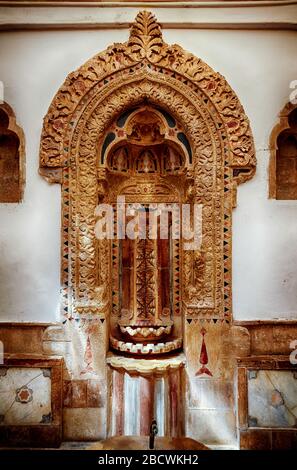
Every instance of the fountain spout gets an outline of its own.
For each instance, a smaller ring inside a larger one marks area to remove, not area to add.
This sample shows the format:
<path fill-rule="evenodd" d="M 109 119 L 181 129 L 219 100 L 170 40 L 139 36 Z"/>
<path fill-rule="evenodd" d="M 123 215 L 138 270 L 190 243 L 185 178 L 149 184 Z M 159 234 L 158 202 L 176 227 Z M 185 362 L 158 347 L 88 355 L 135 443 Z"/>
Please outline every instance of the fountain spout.
<path fill-rule="evenodd" d="M 150 451 L 151 450 L 155 449 L 154 448 L 155 441 L 155 437 L 158 433 L 157 421 L 154 419 L 153 418 L 150 428 L 149 446 Z"/>

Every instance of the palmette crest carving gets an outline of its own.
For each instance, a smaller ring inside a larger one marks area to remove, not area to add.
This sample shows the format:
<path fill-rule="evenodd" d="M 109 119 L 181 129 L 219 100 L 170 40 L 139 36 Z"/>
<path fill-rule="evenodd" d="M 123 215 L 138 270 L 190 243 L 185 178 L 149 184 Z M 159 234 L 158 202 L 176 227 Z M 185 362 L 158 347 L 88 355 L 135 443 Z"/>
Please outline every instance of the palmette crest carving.
<path fill-rule="evenodd" d="M 154 186 L 134 180 L 126 183 L 115 174 L 113 187 L 109 185 L 106 175 L 107 165 L 102 156 L 102 146 L 108 132 L 113 132 L 118 116 L 142 106 L 165 110 L 180 124 L 188 140 L 191 155 L 185 167 L 185 179 L 178 177 L 179 192 L 185 195 L 183 202 L 202 204 L 203 208 L 203 240 L 201 249 L 196 252 L 184 252 L 178 268 L 181 276 L 180 290 L 174 294 L 179 298 L 179 315 L 184 318 L 232 319 L 231 245 L 232 211 L 235 202 L 237 185 L 251 178 L 255 172 L 256 162 L 252 135 L 248 119 L 236 95 L 224 78 L 201 60 L 177 45 L 168 45 L 163 41 L 161 27 L 150 12 L 144 11 L 139 13 L 131 27 L 130 38 L 126 43 L 112 45 L 69 75 L 55 96 L 44 120 L 40 149 L 40 172 L 51 182 L 61 181 L 63 217 L 62 238 L 62 311 L 66 321 L 90 315 L 105 318 L 113 313 L 111 293 L 115 269 L 112 265 L 112 248 L 108 240 L 97 240 L 94 234 L 95 209 L 99 202 L 114 202 L 115 190 L 121 186 L 129 197 L 145 198 L 144 194 L 161 197 L 175 194 L 166 178 L 160 178 Z M 161 141 L 169 131 L 159 125 L 157 133 L 146 135 L 151 144 Z M 141 131 L 143 120 L 129 131 L 127 140 L 136 142 Z M 116 147 L 114 154 L 115 168 L 129 168 L 122 162 L 124 154 Z M 180 347 L 182 341 L 178 338 L 172 348 Z M 138 334 L 143 334 L 141 327 Z"/>
<path fill-rule="evenodd" d="M 130 36 L 128 43 L 133 53 L 140 54 L 141 57 L 146 58 L 159 57 L 163 44 L 164 46 L 161 29 L 155 18 L 153 14 L 147 11 L 143 11 L 137 15 L 135 23 L 132 24 Z"/>

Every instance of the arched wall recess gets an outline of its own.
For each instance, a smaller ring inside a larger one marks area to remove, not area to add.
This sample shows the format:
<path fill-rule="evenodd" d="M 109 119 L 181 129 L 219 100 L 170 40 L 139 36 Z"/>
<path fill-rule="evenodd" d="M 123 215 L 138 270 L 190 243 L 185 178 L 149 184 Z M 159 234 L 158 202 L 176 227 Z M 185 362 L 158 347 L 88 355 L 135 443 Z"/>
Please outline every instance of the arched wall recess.
<path fill-rule="evenodd" d="M 279 121 L 272 130 L 270 138 L 270 152 L 269 175 L 269 198 L 283 200 L 293 200 L 297 199 L 297 105 L 292 103 L 287 103 L 279 114 Z"/>
<path fill-rule="evenodd" d="M 224 78 L 201 60 L 176 45 L 168 45 L 163 41 L 161 29 L 151 12 L 139 12 L 131 27 L 130 38 L 126 43 L 113 45 L 68 76 L 54 98 L 45 117 L 40 146 L 40 173 L 51 183 L 61 183 L 63 216 L 62 237 L 62 309 L 65 321 L 95 316 L 103 320 L 108 318 L 112 311 L 111 246 L 106 240 L 97 241 L 94 234 L 95 219 L 94 212 L 98 202 L 108 198 L 107 169 L 100 156 L 104 139 L 118 118 L 125 112 L 144 105 L 157 109 L 161 109 L 180 124 L 188 140 L 192 156 L 185 169 L 185 191 L 184 202 L 203 204 L 203 242 L 200 250 L 184 252 L 181 259 L 180 316 L 188 320 L 198 318 L 230 321 L 232 317 L 231 252 L 232 209 L 236 201 L 236 186 L 254 176 L 256 165 L 255 152 L 249 122 L 237 97 Z"/>
<path fill-rule="evenodd" d="M 15 203 L 22 202 L 25 180 L 25 140 L 23 131 L 16 123 L 15 115 L 11 107 L 6 103 L 2 103 L 0 106 L 0 203 Z"/>

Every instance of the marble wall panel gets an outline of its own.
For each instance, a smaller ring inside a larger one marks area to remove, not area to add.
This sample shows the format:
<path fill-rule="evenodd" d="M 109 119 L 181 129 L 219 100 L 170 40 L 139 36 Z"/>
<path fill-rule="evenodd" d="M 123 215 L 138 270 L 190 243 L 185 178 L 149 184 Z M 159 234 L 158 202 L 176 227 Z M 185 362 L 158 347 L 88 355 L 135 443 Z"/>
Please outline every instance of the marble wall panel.
<path fill-rule="evenodd" d="M 297 427 L 297 372 L 291 371 L 259 370 L 248 370 L 248 423 L 249 427 L 277 427 L 275 428 Z"/>
<path fill-rule="evenodd" d="M 0 367 L 0 425 L 19 425 L 48 424 L 52 422 L 51 397 L 51 370 L 47 368 Z"/>

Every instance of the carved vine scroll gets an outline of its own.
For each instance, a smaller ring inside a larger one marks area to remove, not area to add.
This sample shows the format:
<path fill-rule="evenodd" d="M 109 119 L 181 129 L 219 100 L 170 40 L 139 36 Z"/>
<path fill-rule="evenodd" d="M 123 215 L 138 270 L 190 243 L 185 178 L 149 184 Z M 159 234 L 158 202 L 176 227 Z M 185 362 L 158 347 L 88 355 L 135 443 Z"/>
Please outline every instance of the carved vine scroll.
<path fill-rule="evenodd" d="M 253 141 L 248 119 L 236 95 L 222 76 L 214 71 L 200 59 L 189 53 L 177 45 L 168 45 L 163 41 L 161 27 L 150 12 L 144 11 L 138 14 L 132 26 L 128 42 L 111 46 L 68 76 L 54 98 L 44 120 L 40 149 L 40 173 L 50 182 L 60 182 L 62 186 L 63 225 L 62 230 L 62 255 L 63 313 L 68 320 L 87 315 L 96 315 L 100 318 L 106 318 L 111 312 L 111 248 L 105 240 L 97 241 L 94 234 L 94 211 L 98 201 L 106 197 L 105 172 L 105 163 L 100 161 L 100 147 L 108 129 L 121 113 L 145 103 L 166 111 L 179 121 L 189 141 L 193 158 L 187 169 L 188 181 L 192 182 L 187 189 L 188 200 L 203 205 L 203 246 L 199 252 L 185 252 L 182 262 L 182 314 L 187 318 L 209 318 L 225 320 L 232 320 L 231 253 L 232 208 L 237 184 L 246 181 L 254 175 L 256 163 Z"/>

